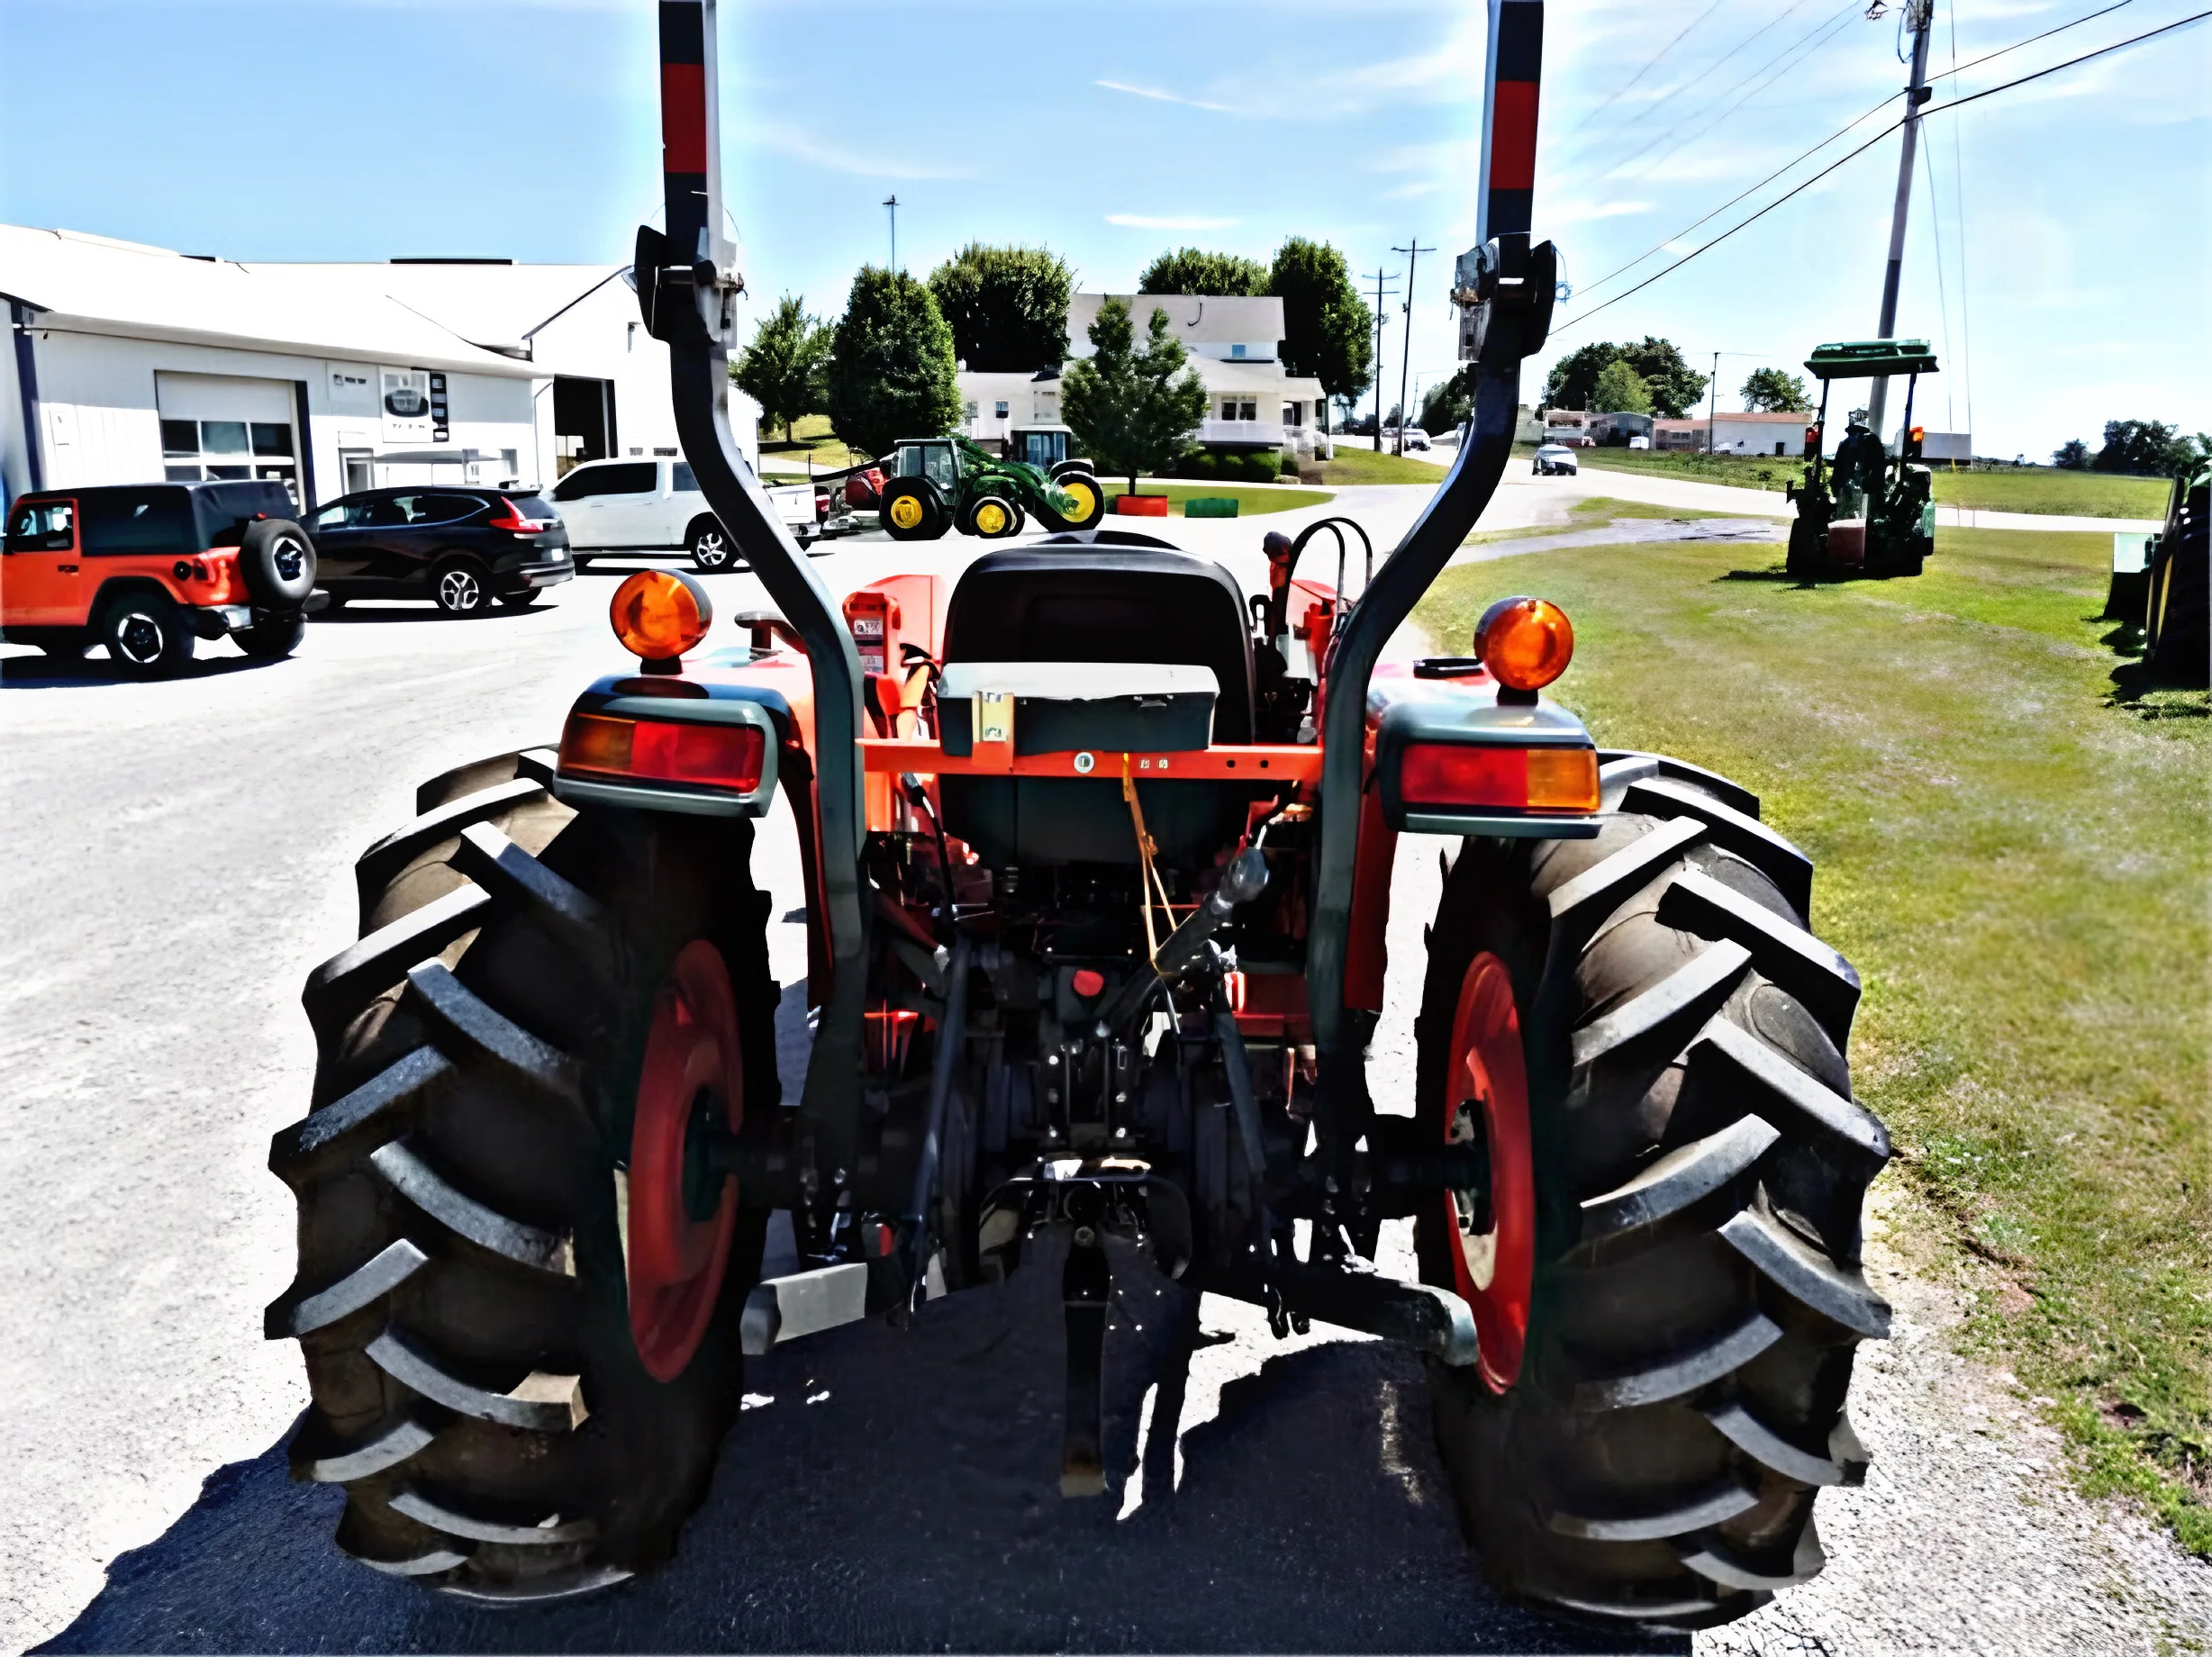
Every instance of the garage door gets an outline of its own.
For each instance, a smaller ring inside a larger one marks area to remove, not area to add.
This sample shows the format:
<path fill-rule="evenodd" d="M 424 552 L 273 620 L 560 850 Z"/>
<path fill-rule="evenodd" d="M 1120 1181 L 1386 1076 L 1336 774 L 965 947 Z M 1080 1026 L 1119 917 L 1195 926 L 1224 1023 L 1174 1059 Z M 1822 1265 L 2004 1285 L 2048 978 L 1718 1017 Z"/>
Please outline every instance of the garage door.
<path fill-rule="evenodd" d="M 284 380 L 157 372 L 156 381 L 166 478 L 173 480 L 273 478 L 286 484 L 298 503 L 300 494 L 295 383 Z"/>

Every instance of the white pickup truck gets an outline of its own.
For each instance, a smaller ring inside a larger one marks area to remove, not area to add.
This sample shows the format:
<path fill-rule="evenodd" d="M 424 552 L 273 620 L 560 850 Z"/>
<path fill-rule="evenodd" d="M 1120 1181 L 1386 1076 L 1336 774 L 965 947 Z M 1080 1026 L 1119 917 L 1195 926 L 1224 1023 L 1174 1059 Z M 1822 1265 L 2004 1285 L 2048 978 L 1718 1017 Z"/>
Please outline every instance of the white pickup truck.
<path fill-rule="evenodd" d="M 573 468 L 548 493 L 566 528 L 575 567 L 583 569 L 595 555 L 686 551 L 701 572 L 713 573 L 739 566 L 738 552 L 698 487 L 692 466 L 678 457 L 595 459 Z M 831 491 L 808 483 L 770 486 L 766 491 L 783 521 L 802 546 L 814 547 L 830 511 Z"/>

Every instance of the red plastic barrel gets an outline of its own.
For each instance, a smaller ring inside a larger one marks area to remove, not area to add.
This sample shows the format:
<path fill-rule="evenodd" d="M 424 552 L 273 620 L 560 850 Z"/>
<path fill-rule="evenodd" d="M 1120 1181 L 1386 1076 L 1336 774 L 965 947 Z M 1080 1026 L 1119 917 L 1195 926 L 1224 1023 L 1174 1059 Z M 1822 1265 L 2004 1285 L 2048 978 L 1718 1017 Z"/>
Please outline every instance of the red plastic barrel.
<path fill-rule="evenodd" d="M 1128 516 L 1163 517 L 1169 516 L 1169 502 L 1167 497 L 1123 494 L 1115 498 L 1114 508 L 1117 514 Z"/>

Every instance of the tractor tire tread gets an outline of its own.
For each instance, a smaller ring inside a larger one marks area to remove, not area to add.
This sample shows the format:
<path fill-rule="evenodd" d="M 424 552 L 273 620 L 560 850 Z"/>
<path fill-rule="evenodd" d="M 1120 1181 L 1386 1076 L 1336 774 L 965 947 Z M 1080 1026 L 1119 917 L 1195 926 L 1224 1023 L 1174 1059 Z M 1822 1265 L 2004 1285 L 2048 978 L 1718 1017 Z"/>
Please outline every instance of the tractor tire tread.
<path fill-rule="evenodd" d="M 367 1159 L 394 1191 L 448 1232 L 520 1266 L 561 1277 L 574 1278 L 576 1269 L 571 1238 L 514 1220 L 472 1199 L 440 1176 L 404 1138 L 385 1143 Z M 386 1253 L 403 1245 L 396 1243 Z"/>

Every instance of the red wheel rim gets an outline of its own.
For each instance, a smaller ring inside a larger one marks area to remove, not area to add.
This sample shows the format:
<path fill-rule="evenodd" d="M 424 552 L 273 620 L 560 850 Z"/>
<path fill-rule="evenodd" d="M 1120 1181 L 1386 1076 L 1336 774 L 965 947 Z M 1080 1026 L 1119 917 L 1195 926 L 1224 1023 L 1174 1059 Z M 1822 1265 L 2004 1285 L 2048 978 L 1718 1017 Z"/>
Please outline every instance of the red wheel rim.
<path fill-rule="evenodd" d="M 1489 1228 L 1477 1234 L 1473 1227 L 1481 1205 L 1469 1196 L 1448 1192 L 1443 1201 L 1456 1291 L 1469 1303 L 1479 1336 L 1478 1371 L 1491 1390 L 1503 1392 L 1513 1385 L 1520 1370 L 1528 1326 L 1535 1250 L 1536 1213 L 1526 1065 L 1510 975 L 1497 955 L 1477 954 L 1465 973 L 1455 1012 L 1445 1087 L 1446 1143 L 1470 1142 L 1478 1130 L 1487 1137 L 1490 1159 Z"/>
<path fill-rule="evenodd" d="M 712 1217 L 695 1219 L 685 1201 L 686 1155 L 694 1115 L 713 1112 L 734 1132 L 743 1121 L 742 1050 L 731 984 L 720 952 L 702 938 L 682 950 L 656 997 L 637 1095 L 628 1179 L 626 1229 L 630 1315 L 634 1341 L 648 1373 L 665 1383 L 683 1373 L 704 1336 L 721 1289 L 738 1206 L 735 1179 L 726 1178 Z"/>

